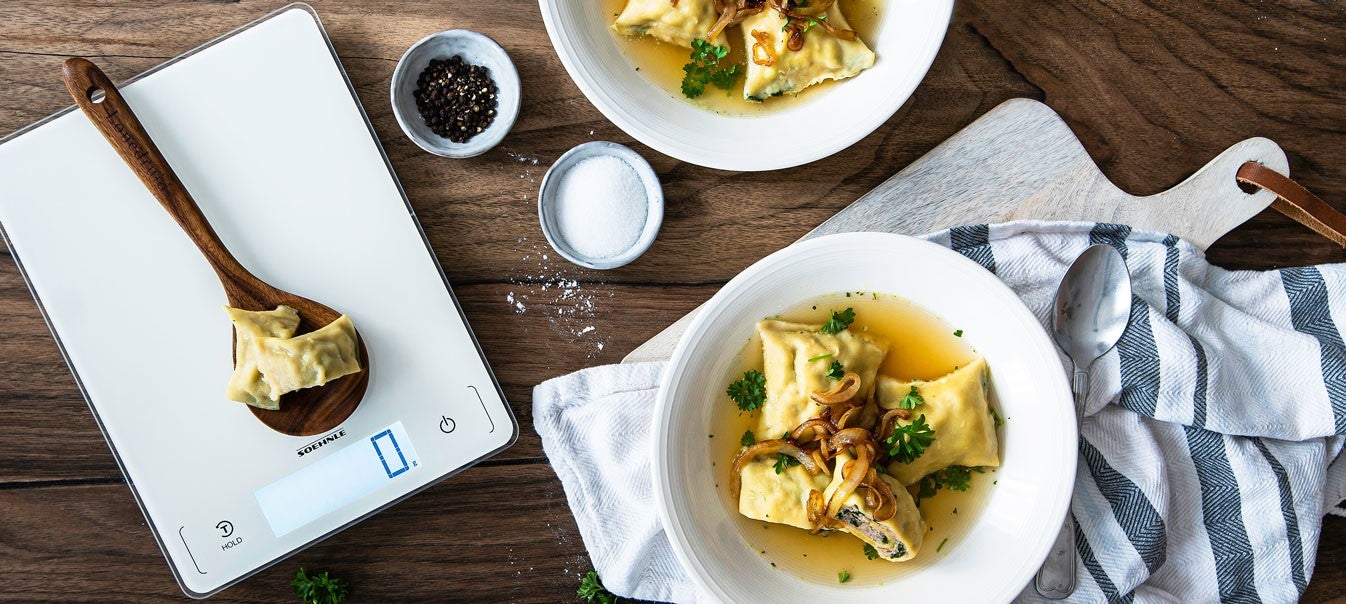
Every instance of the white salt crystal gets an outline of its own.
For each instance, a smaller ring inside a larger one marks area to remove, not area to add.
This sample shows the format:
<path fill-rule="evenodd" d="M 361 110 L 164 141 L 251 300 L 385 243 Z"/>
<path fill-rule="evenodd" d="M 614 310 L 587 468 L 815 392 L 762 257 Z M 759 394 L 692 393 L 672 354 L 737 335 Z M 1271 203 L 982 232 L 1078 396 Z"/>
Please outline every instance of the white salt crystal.
<path fill-rule="evenodd" d="M 614 156 L 599 155 L 580 161 L 563 174 L 557 190 L 556 222 L 562 239 L 577 253 L 588 258 L 601 259 L 617 256 L 633 247 L 644 229 L 647 217 L 648 205 L 644 186 L 637 172 L 626 162 Z"/>

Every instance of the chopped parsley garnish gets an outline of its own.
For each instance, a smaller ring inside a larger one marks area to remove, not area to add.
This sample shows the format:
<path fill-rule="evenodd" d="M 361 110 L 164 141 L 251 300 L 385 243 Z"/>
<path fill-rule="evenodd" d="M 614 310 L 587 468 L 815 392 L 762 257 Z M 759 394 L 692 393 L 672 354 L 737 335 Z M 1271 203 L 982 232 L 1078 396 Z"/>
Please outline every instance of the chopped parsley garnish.
<path fill-rule="evenodd" d="M 777 474 L 781 474 L 790 467 L 800 465 L 800 462 L 792 456 L 782 453 L 780 453 L 774 466 L 775 472 Z"/>
<path fill-rule="evenodd" d="M 944 538 L 941 542 L 937 548 L 936 552 L 940 552 L 945 544 L 947 543 L 948 539 L 949 538 Z"/>
<path fill-rule="evenodd" d="M 847 570 L 843 570 L 838 573 L 838 579 L 839 583 L 844 583 L 848 582 L 851 578 L 851 574 Z"/>
<path fill-rule="evenodd" d="M 758 409 L 763 403 L 766 397 L 765 382 L 765 377 L 761 372 L 754 370 L 745 371 L 743 378 L 732 383 L 726 388 L 726 393 L 737 405 L 740 410 L 746 412 Z"/>
<path fill-rule="evenodd" d="M 832 311 L 830 319 L 822 326 L 821 330 L 827 334 L 835 334 L 848 328 L 850 324 L 854 322 L 855 318 L 855 313 L 852 307 L 847 307 L 843 312 Z"/>
<path fill-rule="evenodd" d="M 910 410 L 914 409 L 918 406 L 923 405 L 925 401 L 919 392 L 917 386 L 912 385 L 909 391 L 900 402 L 899 405 L 901 409 Z"/>
<path fill-rule="evenodd" d="M 833 361 L 830 366 L 826 375 L 833 379 L 840 380 L 845 374 L 843 365 L 838 361 Z"/>
<path fill-rule="evenodd" d="M 833 354 L 829 353 L 827 354 L 820 355 L 808 359 L 807 362 L 812 362 L 833 357 Z"/>
<path fill-rule="evenodd" d="M 996 428 L 1000 427 L 1003 423 L 1002 419 L 996 411 L 996 410 L 992 408 L 988 410 L 992 417 L 994 425 Z"/>
<path fill-rule="evenodd" d="M 606 589 L 603 585 L 599 576 L 596 572 L 591 570 L 581 580 L 581 584 L 577 591 L 577 596 L 584 601 L 593 604 L 615 604 L 617 601 L 617 597 Z"/>
<path fill-rule="evenodd" d="M 729 52 L 729 46 L 715 45 L 701 39 L 693 39 L 690 60 L 683 68 L 684 74 L 681 86 L 682 93 L 689 98 L 695 98 L 703 94 L 708 84 L 726 90 L 732 89 L 743 67 L 737 64 L 729 65 L 722 64 Z"/>
<path fill-rule="evenodd" d="M 863 551 L 867 559 L 871 560 L 875 560 L 879 557 L 879 553 L 874 546 L 868 543 L 864 543 Z"/>
<path fill-rule="evenodd" d="M 740 444 L 745 447 L 754 445 L 756 441 L 753 433 L 750 429 L 745 431 L 740 440 Z"/>
<path fill-rule="evenodd" d="M 330 576 L 327 571 L 308 575 L 303 568 L 300 568 L 291 583 L 292 588 L 305 604 L 339 604 L 345 600 L 349 592 L 349 588 L 346 582 Z"/>
<path fill-rule="evenodd" d="M 954 335 L 957 337 L 962 337 L 964 333 L 962 329 L 959 329 L 954 331 Z"/>
<path fill-rule="evenodd" d="M 935 431 L 926 423 L 925 416 L 922 414 L 909 424 L 901 424 L 895 425 L 891 435 L 883 441 L 889 446 L 889 455 L 901 463 L 911 463 L 922 455 L 927 447 L 934 441 Z"/>

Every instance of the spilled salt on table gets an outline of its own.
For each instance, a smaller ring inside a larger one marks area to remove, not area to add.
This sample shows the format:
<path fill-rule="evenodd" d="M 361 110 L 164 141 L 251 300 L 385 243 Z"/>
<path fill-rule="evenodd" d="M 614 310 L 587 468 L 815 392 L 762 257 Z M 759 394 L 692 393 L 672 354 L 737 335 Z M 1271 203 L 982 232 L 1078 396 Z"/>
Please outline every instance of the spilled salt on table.
<path fill-rule="evenodd" d="M 643 231 L 647 218 L 648 202 L 644 185 L 635 169 L 621 159 L 613 156 L 600 155 L 581 160 L 563 174 L 557 190 L 556 222 L 562 239 L 578 254 L 593 259 L 603 259 L 617 256 L 633 247 Z"/>

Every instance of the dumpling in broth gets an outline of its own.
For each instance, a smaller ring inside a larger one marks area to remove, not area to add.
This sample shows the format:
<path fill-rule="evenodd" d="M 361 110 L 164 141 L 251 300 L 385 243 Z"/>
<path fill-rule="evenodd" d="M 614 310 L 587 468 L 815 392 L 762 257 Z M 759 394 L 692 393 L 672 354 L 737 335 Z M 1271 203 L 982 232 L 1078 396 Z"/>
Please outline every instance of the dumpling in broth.
<path fill-rule="evenodd" d="M 790 466 L 778 473 L 774 456 L 759 458 L 748 463 L 740 473 L 741 487 L 738 504 L 740 515 L 762 521 L 784 524 L 807 530 L 812 529 L 814 525 L 808 520 L 807 505 L 810 493 L 814 490 L 822 491 L 828 486 L 829 478 L 826 474 L 810 475 L 801 465 Z"/>
<path fill-rule="evenodd" d="M 760 101 L 787 93 L 795 94 L 810 86 L 828 79 L 838 80 L 853 77 L 874 64 L 875 55 L 860 39 L 847 40 L 831 35 L 816 25 L 804 34 L 803 48 L 794 52 L 787 48 L 786 18 L 777 10 L 765 10 L 742 21 L 746 49 L 749 53 L 744 91 L 745 100 Z M 831 25 L 840 29 L 850 28 L 835 2 L 825 13 L 826 21 Z M 755 48 L 760 38 L 765 39 L 765 45 Z M 768 65 L 759 64 L 758 60 L 772 63 Z"/>
<path fill-rule="evenodd" d="M 874 510 L 868 509 L 859 488 L 840 504 L 836 517 L 844 530 L 874 547 L 882 559 L 896 562 L 905 561 L 915 557 L 923 542 L 927 526 L 909 492 L 894 479 L 879 472 L 878 478 L 886 482 L 894 494 L 896 513 L 886 520 L 881 521 L 874 517 Z M 841 471 L 834 471 L 831 482 L 824 493 L 825 500 L 829 501 L 845 480 Z M 836 468 L 842 468 L 854 458 L 851 454 L 843 452 L 836 456 Z"/>
<path fill-rule="evenodd" d="M 612 26 L 618 33 L 630 36 L 647 35 L 662 41 L 690 48 L 694 39 L 704 38 L 719 17 L 713 0 L 629 0 L 625 8 L 618 16 Z M 719 45 L 727 44 L 722 33 L 714 42 Z"/>
<path fill-rule="evenodd" d="M 888 465 L 888 472 L 906 486 L 914 484 L 927 474 L 953 466 L 999 466 L 996 430 L 987 399 L 990 384 L 988 366 L 982 357 L 938 380 L 906 382 L 880 376 L 875 394 L 879 407 L 895 410 L 914 385 L 925 402 L 911 411 L 913 419 L 923 415 L 926 422 L 934 432 L 934 439 L 921 456 L 908 465 L 894 461 Z M 903 424 L 911 422 L 898 419 Z"/>
<path fill-rule="evenodd" d="M 889 347 L 885 340 L 867 333 L 843 330 L 835 334 L 824 333 L 819 325 L 794 323 L 777 320 L 765 320 L 758 323 L 758 332 L 762 340 L 767 397 L 762 409 L 759 433 L 774 438 L 821 414 L 826 408 L 810 400 L 811 393 L 828 391 L 835 381 L 827 375 L 832 362 L 840 362 L 846 372 L 856 372 L 862 380 L 858 398 L 869 399 L 874 390 L 877 371 Z"/>

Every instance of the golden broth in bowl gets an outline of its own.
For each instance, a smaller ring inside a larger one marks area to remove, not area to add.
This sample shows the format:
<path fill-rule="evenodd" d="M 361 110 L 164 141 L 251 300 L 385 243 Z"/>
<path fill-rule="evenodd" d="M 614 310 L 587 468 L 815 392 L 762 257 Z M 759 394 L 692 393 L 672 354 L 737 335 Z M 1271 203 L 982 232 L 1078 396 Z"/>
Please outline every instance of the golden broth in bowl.
<path fill-rule="evenodd" d="M 721 499 L 746 545 L 775 568 L 816 583 L 837 584 L 840 573 L 846 573 L 848 585 L 875 585 L 894 580 L 931 565 L 953 550 L 981 513 L 996 483 L 996 468 L 973 469 L 965 492 L 941 487 L 935 495 L 919 498 L 919 513 L 928 527 L 917 555 L 909 561 L 897 562 L 868 558 L 863 541 L 841 531 L 824 531 L 816 535 L 792 526 L 748 518 L 739 513 L 739 504 L 728 487 L 733 461 L 744 448 L 740 441 L 745 432 L 756 429 L 761 411 L 741 412 L 732 400 L 722 394 L 712 414 L 712 429 L 708 436 L 708 461 L 714 474 L 722 478 L 716 484 Z M 771 318 L 795 323 L 816 325 L 825 323 L 834 311 L 852 308 L 856 316 L 850 331 L 876 335 L 889 343 L 877 374 L 905 381 L 936 380 L 979 358 L 969 338 L 934 314 L 916 304 L 896 296 L 866 292 L 851 292 L 817 298 Z M 744 345 L 732 370 L 724 376 L 724 384 L 731 383 L 748 371 L 764 371 L 763 339 L 755 333 Z M 754 435 L 758 442 L 769 435 Z M 912 487 L 913 496 L 920 490 Z"/>
<path fill-rule="evenodd" d="M 681 83 L 684 76 L 683 67 L 690 61 L 690 48 L 669 43 L 645 35 L 629 36 L 618 33 L 611 27 L 606 27 L 633 68 L 655 86 L 672 96 L 709 111 L 725 115 L 756 115 L 778 111 L 815 97 L 837 85 L 844 85 L 844 81 L 828 80 L 806 88 L 797 94 L 788 94 L 760 102 L 745 100 L 744 95 L 745 76 L 740 75 L 730 90 L 708 86 L 703 94 L 695 98 L 688 98 L 681 92 Z M 869 47 L 874 48 L 884 0 L 837 0 L 836 4 L 860 39 Z M 746 65 L 749 59 L 740 25 L 727 28 L 726 37 L 730 50 L 726 60 L 728 64 Z M 610 26 L 627 4 L 628 0 L 601 0 L 606 26 Z"/>

